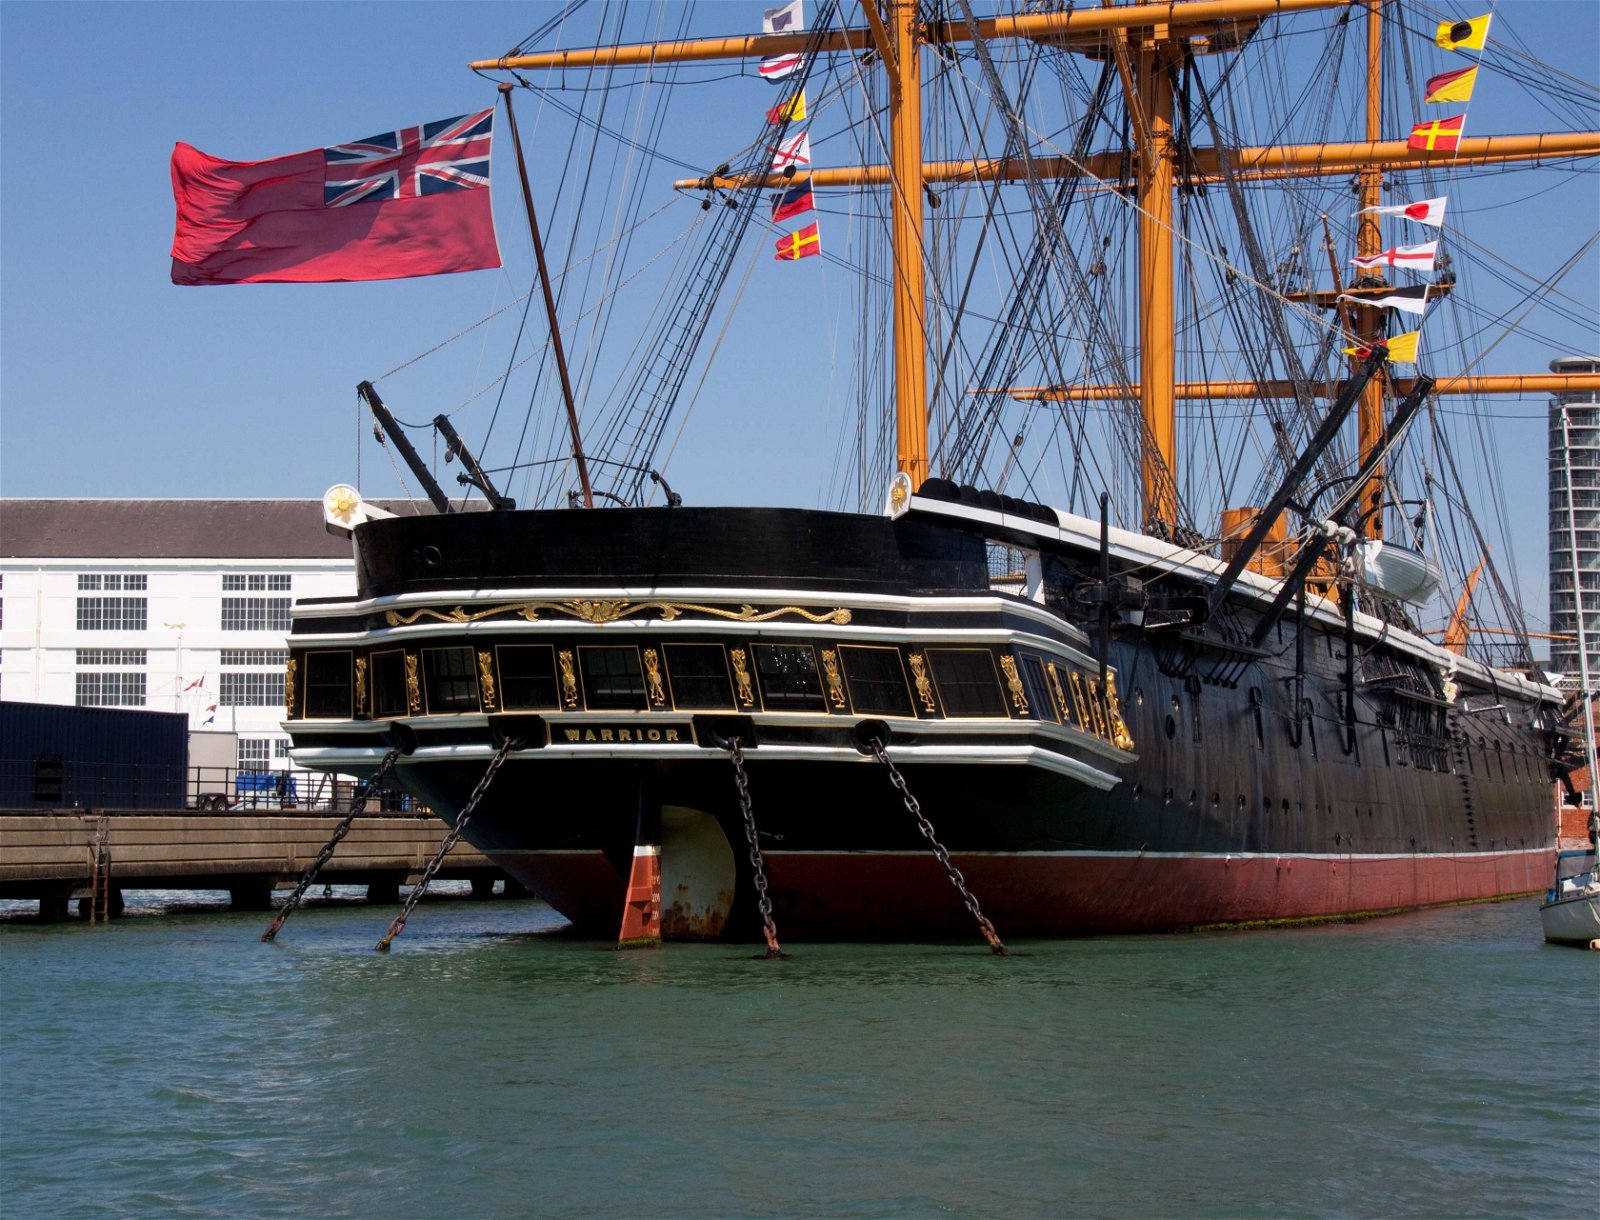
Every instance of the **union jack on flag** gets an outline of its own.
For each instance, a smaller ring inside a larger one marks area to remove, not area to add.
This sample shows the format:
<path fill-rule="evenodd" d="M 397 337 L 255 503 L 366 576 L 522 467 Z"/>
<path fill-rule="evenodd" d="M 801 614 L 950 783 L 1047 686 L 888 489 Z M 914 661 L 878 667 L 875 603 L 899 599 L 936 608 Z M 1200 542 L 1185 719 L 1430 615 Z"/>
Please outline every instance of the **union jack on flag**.
<path fill-rule="evenodd" d="M 369 138 L 323 149 L 325 164 L 324 203 L 328 208 L 488 187 L 489 183 L 493 109 L 384 133 Z"/>

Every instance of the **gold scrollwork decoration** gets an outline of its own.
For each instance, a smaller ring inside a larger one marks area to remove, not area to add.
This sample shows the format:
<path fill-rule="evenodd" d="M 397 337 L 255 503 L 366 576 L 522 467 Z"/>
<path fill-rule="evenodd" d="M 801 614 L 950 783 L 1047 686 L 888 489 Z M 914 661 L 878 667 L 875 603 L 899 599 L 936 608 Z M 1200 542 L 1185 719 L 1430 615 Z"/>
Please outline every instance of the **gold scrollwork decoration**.
<path fill-rule="evenodd" d="M 1117 695 L 1115 673 L 1108 670 L 1106 680 L 1106 707 L 1112 741 L 1119 749 L 1130 750 L 1135 749 L 1135 743 L 1120 710 L 1120 702 Z"/>
<path fill-rule="evenodd" d="M 656 648 L 646 648 L 643 653 L 647 694 L 652 705 L 659 708 L 666 704 L 666 696 Z"/>
<path fill-rule="evenodd" d="M 425 607 L 409 613 L 393 610 L 386 611 L 385 618 L 389 626 L 409 626 L 426 619 L 453 624 L 465 624 L 500 616 L 514 615 L 531 622 L 541 621 L 540 612 L 563 614 L 598 626 L 629 617 L 654 615 L 664 621 L 670 622 L 690 612 L 741 622 L 763 622 L 787 616 L 795 616 L 811 622 L 847 625 L 852 621 L 852 611 L 842 607 L 820 612 L 795 605 L 762 611 L 749 604 L 742 604 L 738 609 L 701 603 L 681 603 L 657 600 L 636 603 L 621 599 L 571 599 L 562 602 L 536 601 L 503 604 L 471 612 L 458 605 L 446 611 Z"/>
<path fill-rule="evenodd" d="M 1069 724 L 1073 722 L 1070 705 L 1061 680 L 1058 668 L 1054 661 L 1046 664 L 1046 671 L 1052 696 L 1062 721 Z"/>
<path fill-rule="evenodd" d="M 1081 676 L 1075 669 L 1069 673 L 1069 685 L 1076 711 L 1076 722 L 1079 728 L 1087 732 L 1093 730 L 1093 722 L 1088 709 L 1088 704 Z"/>
<path fill-rule="evenodd" d="M 366 716 L 367 698 L 367 667 L 368 663 L 366 657 L 356 657 L 354 664 L 354 699 L 356 716 L 361 717 Z"/>
<path fill-rule="evenodd" d="M 1098 680 L 1092 678 L 1087 680 L 1090 713 L 1092 717 L 1096 734 L 1104 739 L 1109 739 L 1103 692 Z"/>
<path fill-rule="evenodd" d="M 734 670 L 736 691 L 739 700 L 742 706 L 749 707 L 754 705 L 754 696 L 751 678 L 747 665 L 746 651 L 740 647 L 729 651 Z"/>
<path fill-rule="evenodd" d="M 1007 655 L 1000 658 L 1001 667 L 1004 672 L 1013 704 L 1018 714 L 1025 716 L 1031 715 L 1023 684 L 1014 658 Z"/>
<path fill-rule="evenodd" d="M 286 717 L 291 719 L 295 717 L 296 704 L 295 699 L 297 664 L 297 658 L 292 657 L 286 662 L 284 694 Z"/>
<path fill-rule="evenodd" d="M 421 690 L 418 669 L 418 659 L 415 654 L 407 653 L 404 658 L 408 710 L 411 715 L 420 714 L 421 708 Z"/>
<path fill-rule="evenodd" d="M 477 660 L 482 698 L 485 709 L 492 712 L 496 707 L 496 690 L 493 672 L 493 656 L 488 649 L 480 649 L 477 653 Z"/>
<path fill-rule="evenodd" d="M 570 709 L 578 707 L 578 685 L 574 665 L 573 654 L 570 649 L 562 649 L 557 656 L 561 675 L 562 696 L 565 706 Z"/>
<path fill-rule="evenodd" d="M 912 671 L 915 688 L 928 714 L 935 714 L 937 710 L 933 687 L 926 671 L 925 659 L 921 654 L 913 653 L 909 657 L 909 663 Z"/>
<path fill-rule="evenodd" d="M 846 695 L 841 675 L 837 651 L 830 649 L 824 649 L 821 654 L 828 695 L 835 708 L 843 710 L 846 706 Z"/>

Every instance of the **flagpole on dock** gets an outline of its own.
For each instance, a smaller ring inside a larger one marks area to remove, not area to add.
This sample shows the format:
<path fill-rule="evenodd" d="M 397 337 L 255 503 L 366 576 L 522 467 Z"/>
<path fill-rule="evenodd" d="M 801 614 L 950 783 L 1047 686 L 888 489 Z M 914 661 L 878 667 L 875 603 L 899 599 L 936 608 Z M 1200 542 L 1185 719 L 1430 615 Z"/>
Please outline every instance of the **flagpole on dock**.
<path fill-rule="evenodd" d="M 559 323 L 544 251 L 512 103 L 513 84 L 503 83 L 498 86 L 505 103 L 540 281 L 548 317 L 553 352 L 560 379 L 572 443 L 572 447 L 585 508 L 594 508 L 593 495 L 582 445 L 576 408 L 560 333 Z"/>

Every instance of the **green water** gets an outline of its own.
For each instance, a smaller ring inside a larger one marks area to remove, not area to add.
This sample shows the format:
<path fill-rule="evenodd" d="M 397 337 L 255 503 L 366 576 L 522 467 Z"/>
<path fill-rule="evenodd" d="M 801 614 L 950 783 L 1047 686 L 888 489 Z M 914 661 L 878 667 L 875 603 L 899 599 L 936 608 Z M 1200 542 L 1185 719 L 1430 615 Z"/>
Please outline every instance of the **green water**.
<path fill-rule="evenodd" d="M 6 1220 L 75 1216 L 1188 1216 L 1595 1215 L 1600 1189 L 1600 954 L 1543 946 L 1532 900 L 1432 912 L 1360 924 L 1239 933 L 1024 944 L 1007 960 L 968 945 L 793 945 L 789 962 L 752 961 L 748 949 L 690 945 L 630 954 L 548 933 L 560 921 L 537 902 L 426 902 L 388 957 L 371 952 L 390 912 L 340 903 L 298 913 L 275 945 L 259 944 L 262 916 L 140 909 L 107 928 L 0 920 L 0 1213 Z"/>

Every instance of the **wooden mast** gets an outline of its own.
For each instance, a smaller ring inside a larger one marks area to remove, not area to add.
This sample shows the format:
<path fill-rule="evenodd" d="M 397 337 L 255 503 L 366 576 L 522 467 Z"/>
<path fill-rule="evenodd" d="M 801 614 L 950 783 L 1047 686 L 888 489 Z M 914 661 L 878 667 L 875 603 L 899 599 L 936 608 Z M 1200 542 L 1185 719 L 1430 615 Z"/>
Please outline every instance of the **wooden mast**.
<path fill-rule="evenodd" d="M 1136 97 L 1128 99 L 1129 107 L 1137 107 L 1142 120 L 1135 123 L 1136 163 L 1139 167 L 1138 218 L 1140 381 L 1143 520 L 1146 527 L 1157 524 L 1168 530 L 1177 524 L 1175 380 L 1174 216 L 1173 93 L 1169 71 L 1171 51 L 1180 45 L 1169 37 L 1167 27 L 1157 26 L 1137 50 L 1135 69 Z"/>
<path fill-rule="evenodd" d="M 924 213 L 923 148 L 920 51 L 916 0 L 887 0 L 885 25 L 893 59 L 883 56 L 890 75 L 891 162 L 893 167 L 892 240 L 894 271 L 899 290 L 894 295 L 894 330 L 897 454 L 898 468 L 908 474 L 912 488 L 918 488 L 929 475 L 925 311 Z M 869 9 L 877 10 L 874 0 L 864 0 Z"/>
<path fill-rule="evenodd" d="M 1381 53 L 1382 49 L 1381 9 L 1384 0 L 1367 0 L 1367 74 L 1366 137 L 1370 144 L 1380 141 L 1382 133 Z M 1357 406 L 1358 461 L 1380 445 L 1384 430 L 1383 383 L 1375 377 L 1367 385 Z M 1358 495 L 1357 528 L 1369 539 L 1381 539 L 1383 532 L 1382 498 L 1384 469 L 1381 464 L 1374 467 Z M 1379 307 L 1363 306 L 1354 310 L 1358 347 L 1367 347 L 1382 337 L 1384 313 Z M 1377 214 L 1367 213 L 1358 216 L 1357 253 L 1363 257 L 1382 252 L 1382 235 Z M 1382 167 L 1367 165 L 1358 173 L 1360 208 L 1377 208 L 1381 204 Z M 1352 358 L 1352 368 L 1360 359 Z"/>

